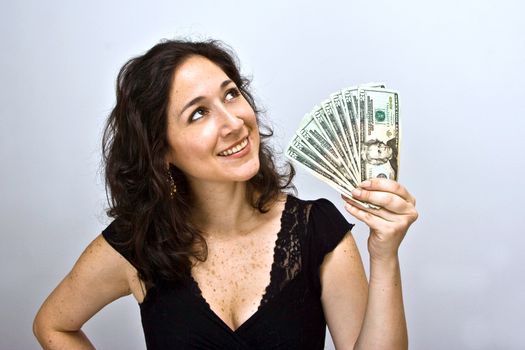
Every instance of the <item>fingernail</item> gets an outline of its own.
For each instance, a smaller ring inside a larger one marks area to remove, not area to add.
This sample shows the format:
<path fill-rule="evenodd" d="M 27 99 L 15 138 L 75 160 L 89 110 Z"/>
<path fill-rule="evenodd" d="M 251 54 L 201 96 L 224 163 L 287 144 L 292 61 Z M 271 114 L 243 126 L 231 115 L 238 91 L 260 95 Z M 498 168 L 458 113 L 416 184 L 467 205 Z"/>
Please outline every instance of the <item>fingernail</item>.
<path fill-rule="evenodd" d="M 372 183 L 368 180 L 366 180 L 362 182 L 359 186 L 362 187 L 369 187 L 371 184 Z"/>
<path fill-rule="evenodd" d="M 356 188 L 356 190 L 355 188 L 352 192 L 352 195 L 355 197 L 359 197 L 361 194 L 361 190 Z"/>

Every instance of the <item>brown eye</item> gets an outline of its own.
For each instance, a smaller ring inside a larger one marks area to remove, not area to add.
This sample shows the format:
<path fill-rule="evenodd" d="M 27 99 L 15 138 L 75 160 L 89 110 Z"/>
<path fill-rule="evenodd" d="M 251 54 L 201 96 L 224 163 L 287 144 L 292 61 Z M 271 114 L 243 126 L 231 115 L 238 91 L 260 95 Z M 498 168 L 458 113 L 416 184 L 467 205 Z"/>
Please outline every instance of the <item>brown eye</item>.
<path fill-rule="evenodd" d="M 202 108 L 198 108 L 190 115 L 189 120 L 191 122 L 193 122 L 200 119 L 205 115 L 206 111 Z"/>
<path fill-rule="evenodd" d="M 233 88 L 229 90 L 228 90 L 225 96 L 225 100 L 228 101 L 232 100 L 233 99 L 238 96 L 240 94 L 238 90 L 239 89 Z"/>

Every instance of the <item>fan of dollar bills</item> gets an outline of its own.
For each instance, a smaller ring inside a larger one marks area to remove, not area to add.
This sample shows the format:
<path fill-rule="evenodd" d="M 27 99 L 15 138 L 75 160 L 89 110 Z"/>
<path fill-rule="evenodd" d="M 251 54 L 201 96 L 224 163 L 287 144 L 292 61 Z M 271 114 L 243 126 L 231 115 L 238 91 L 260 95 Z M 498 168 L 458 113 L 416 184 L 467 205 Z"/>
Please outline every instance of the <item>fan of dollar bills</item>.
<path fill-rule="evenodd" d="M 378 208 L 371 204 L 362 202 L 352 198 L 351 191 L 364 180 L 377 177 L 397 180 L 399 165 L 398 153 L 400 140 L 398 92 L 386 88 L 383 83 L 370 83 L 343 89 L 333 94 L 310 112 L 306 114 L 286 150 L 286 155 L 303 166 L 314 175 L 350 199 L 367 208 Z"/>

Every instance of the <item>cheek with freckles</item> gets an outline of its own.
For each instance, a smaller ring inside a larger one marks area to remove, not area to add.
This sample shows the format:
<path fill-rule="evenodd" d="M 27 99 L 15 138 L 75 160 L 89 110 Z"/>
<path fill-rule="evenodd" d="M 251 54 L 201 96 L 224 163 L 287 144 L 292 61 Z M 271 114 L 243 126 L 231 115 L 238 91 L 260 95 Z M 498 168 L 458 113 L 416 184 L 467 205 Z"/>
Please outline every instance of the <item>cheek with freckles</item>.
<path fill-rule="evenodd" d="M 217 134 L 215 127 L 210 123 L 199 129 L 197 133 L 191 130 L 187 132 L 181 132 L 174 138 L 174 142 L 170 143 L 172 148 L 175 160 L 181 160 L 186 159 L 190 160 L 195 159 L 203 159 L 209 156 L 213 156 L 216 150 Z"/>
<path fill-rule="evenodd" d="M 199 178 L 214 173 L 217 162 L 217 158 L 219 135 L 217 125 L 211 121 L 199 124 L 194 128 L 188 128 L 177 133 L 177 136 L 171 144 L 173 152 L 173 164 L 188 176 Z"/>

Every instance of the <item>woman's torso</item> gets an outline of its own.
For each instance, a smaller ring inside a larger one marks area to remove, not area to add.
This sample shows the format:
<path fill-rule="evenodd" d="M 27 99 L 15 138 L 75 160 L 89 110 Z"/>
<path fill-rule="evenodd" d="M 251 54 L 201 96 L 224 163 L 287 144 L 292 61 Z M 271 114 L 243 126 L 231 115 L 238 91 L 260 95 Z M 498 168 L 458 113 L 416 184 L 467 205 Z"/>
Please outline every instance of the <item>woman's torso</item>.
<path fill-rule="evenodd" d="M 320 296 L 319 267 L 325 254 L 333 249 L 349 229 L 349 225 L 331 203 L 325 200 L 308 202 L 290 196 L 270 213 L 269 219 L 249 233 L 231 242 L 224 239 L 209 239 L 209 255 L 206 261 L 195 266 L 188 281 L 177 286 L 169 283 L 160 283 L 148 290 L 146 297 L 142 300 L 140 283 L 130 275 L 130 286 L 139 301 L 143 325 L 148 349 L 190 348 L 215 349 L 227 348 L 236 349 L 322 349 L 324 345 L 325 323 Z M 313 216 L 308 224 L 307 215 L 311 205 Z M 110 238 L 110 234 L 106 233 L 105 237 Z"/>

